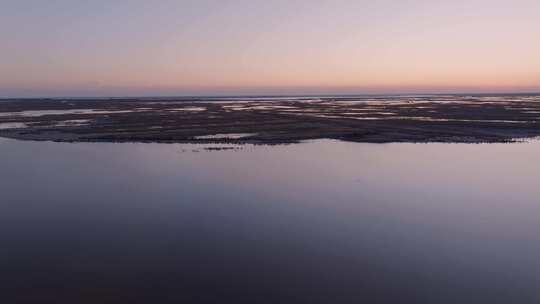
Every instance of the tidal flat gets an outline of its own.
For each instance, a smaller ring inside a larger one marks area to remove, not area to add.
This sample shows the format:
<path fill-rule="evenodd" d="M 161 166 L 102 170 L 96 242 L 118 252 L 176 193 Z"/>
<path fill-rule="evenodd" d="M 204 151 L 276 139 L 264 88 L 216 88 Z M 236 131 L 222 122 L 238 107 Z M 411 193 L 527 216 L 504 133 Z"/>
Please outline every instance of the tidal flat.
<path fill-rule="evenodd" d="M 537 157 L 540 153 L 540 141 L 531 138 L 540 135 L 540 95 L 471 96 L 426 96 L 340 97 L 164 99 L 62 99 L 4 100 L 0 103 L 0 239 L 0 303 L 334 303 L 338 304 L 369 303 L 539 303 L 540 259 L 540 216 Z"/>
<path fill-rule="evenodd" d="M 510 142 L 522 139 L 540 136 L 540 95 L 511 95 L 362 96 L 255 98 L 136 98 L 94 99 L 51 99 L 3 100 L 0 104 L 0 136 L 14 139 L 77 142 L 146 142 L 169 143 L 205 143 L 270 144 L 293 143 L 311 139 L 336 139 L 345 141 L 373 143 L 408 142 Z"/>

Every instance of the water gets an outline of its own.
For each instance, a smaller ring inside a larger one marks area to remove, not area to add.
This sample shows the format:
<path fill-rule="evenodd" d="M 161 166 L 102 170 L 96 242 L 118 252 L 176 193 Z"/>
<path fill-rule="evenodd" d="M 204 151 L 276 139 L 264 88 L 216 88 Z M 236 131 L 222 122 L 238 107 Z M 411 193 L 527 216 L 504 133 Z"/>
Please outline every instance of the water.
<path fill-rule="evenodd" d="M 472 145 L 456 144 L 359 144 L 324 140 L 285 146 L 246 146 L 235 150 L 209 151 L 196 145 L 136 144 L 66 144 L 43 142 L 25 142 L 0 139 L 0 302 L 8 303 L 539 303 L 540 299 L 540 188 L 538 182 L 540 143 Z"/>

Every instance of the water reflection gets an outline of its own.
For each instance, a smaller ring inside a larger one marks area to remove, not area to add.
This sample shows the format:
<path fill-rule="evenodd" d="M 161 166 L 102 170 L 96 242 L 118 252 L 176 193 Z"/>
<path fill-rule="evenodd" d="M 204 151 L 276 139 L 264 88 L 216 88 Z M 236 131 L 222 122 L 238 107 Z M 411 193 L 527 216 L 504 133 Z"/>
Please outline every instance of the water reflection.
<path fill-rule="evenodd" d="M 128 144 L 67 144 L 0 140 L 0 223 L 2 296 L 6 303 L 43 302 L 66 303 L 216 303 L 360 303 L 538 303 L 540 296 L 537 287 L 540 277 L 539 213 L 536 161 L 540 151 L 540 143 L 474 145 L 452 144 L 398 144 L 378 145 L 323 141 L 287 146 L 246 146 L 239 150 L 209 151 L 190 145 Z"/>

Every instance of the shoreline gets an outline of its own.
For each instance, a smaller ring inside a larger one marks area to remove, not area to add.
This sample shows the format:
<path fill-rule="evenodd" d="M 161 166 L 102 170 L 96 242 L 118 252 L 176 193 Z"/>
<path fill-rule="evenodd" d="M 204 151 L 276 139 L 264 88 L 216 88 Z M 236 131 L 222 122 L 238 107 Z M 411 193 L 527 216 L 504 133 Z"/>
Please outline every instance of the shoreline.
<path fill-rule="evenodd" d="M 0 102 L 0 137 L 24 140 L 68 142 L 134 142 L 181 143 L 279 144 L 288 144 L 314 139 L 333 139 L 354 142 L 379 143 L 405 142 L 418 143 L 436 142 L 461 143 L 493 143 L 514 142 L 540 136 L 540 97 L 536 95 L 498 96 L 451 96 L 446 100 L 429 97 L 412 98 L 407 96 L 372 100 L 367 97 L 365 102 L 354 102 L 350 97 L 263 101 L 203 101 L 191 102 L 171 100 L 159 101 L 145 98 L 112 100 L 58 100 L 40 99 L 29 101 L 13 100 Z"/>

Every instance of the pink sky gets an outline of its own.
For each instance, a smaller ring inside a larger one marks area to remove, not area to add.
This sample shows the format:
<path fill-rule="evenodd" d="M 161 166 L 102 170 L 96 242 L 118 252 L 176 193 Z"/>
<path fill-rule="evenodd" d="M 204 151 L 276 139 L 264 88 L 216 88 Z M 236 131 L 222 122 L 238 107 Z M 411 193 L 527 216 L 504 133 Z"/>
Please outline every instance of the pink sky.
<path fill-rule="evenodd" d="M 148 1 L 23 1 L 8 0 L 2 2 L 0 9 L 0 40 L 2 47 L 0 58 L 0 97 L 23 96 L 198 95 L 231 94 L 378 93 L 441 92 L 515 92 L 540 91 L 540 1 L 525 0 L 507 1 L 486 0 L 426 1 L 421 0 L 399 1 L 320 1 L 314 0 L 278 1 L 161 1 L 153 4 Z"/>

